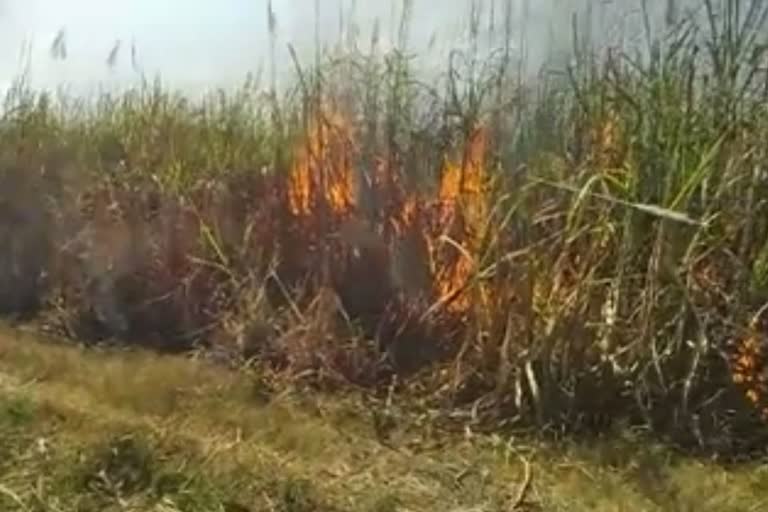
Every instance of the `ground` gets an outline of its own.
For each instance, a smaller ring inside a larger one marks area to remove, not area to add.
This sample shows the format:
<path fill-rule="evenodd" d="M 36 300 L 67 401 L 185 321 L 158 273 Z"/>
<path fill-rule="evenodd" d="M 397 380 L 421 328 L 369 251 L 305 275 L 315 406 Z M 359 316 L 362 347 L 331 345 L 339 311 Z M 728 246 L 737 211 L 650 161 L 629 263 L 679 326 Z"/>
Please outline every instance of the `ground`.
<path fill-rule="evenodd" d="M 489 436 L 428 433 L 428 428 L 411 428 L 391 443 L 383 444 L 359 399 L 349 396 L 322 397 L 304 392 L 269 393 L 260 379 L 184 357 L 164 357 L 149 353 L 96 351 L 40 339 L 37 335 L 3 327 L 0 331 L 0 511 L 280 511 L 284 512 L 485 511 L 535 510 L 550 511 L 756 511 L 768 509 L 768 465 L 757 463 L 726 467 L 709 460 L 686 458 L 661 445 L 626 435 L 580 445 L 573 443 L 556 447 L 527 440 Z"/>

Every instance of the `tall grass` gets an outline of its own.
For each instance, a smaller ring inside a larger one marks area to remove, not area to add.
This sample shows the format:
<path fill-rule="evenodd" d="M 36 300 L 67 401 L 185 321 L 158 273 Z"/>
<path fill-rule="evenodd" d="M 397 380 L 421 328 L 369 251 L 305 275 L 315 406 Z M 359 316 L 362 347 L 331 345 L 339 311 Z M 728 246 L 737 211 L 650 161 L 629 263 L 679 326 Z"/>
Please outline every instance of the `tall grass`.
<path fill-rule="evenodd" d="M 731 451 L 754 448 L 765 435 L 766 383 L 763 304 L 768 297 L 768 229 L 765 207 L 768 69 L 764 32 L 768 11 L 758 0 L 702 0 L 701 9 L 688 16 L 670 1 L 661 30 L 645 4 L 644 47 L 597 45 L 583 19 L 573 18 L 574 59 L 562 70 L 527 80 L 525 54 L 514 53 L 513 3 L 488 18 L 506 43 L 487 57 L 476 49 L 451 53 L 444 75 L 422 81 L 407 52 L 408 4 L 403 8 L 399 49 L 379 52 L 377 30 L 366 49 L 353 44 L 342 54 L 319 55 L 310 67 L 295 59 L 296 88 L 279 91 L 273 76 L 267 94 L 253 81 L 233 95 L 213 94 L 197 105 L 152 82 L 127 93 L 83 103 L 18 87 L 11 92 L 0 128 L 3 265 L 0 307 L 7 312 L 37 312 L 71 337 L 93 340 L 116 339 L 168 349 L 189 349 L 197 344 L 234 347 L 261 362 L 326 385 L 368 385 L 381 390 L 393 375 L 437 403 L 464 410 L 471 425 L 506 424 L 569 431 L 598 431 L 620 422 L 643 425 L 690 445 Z M 487 129 L 488 210 L 478 236 L 482 244 L 471 252 L 466 244 L 470 204 L 464 204 L 448 231 L 434 233 L 437 215 L 422 198 L 416 202 L 418 233 L 395 242 L 389 226 L 410 198 L 434 195 L 449 159 L 468 167 L 466 150 L 479 124 Z M 339 213 L 322 200 L 307 219 L 291 214 L 286 183 L 313 123 L 328 127 L 328 150 L 308 157 L 324 188 L 343 161 L 357 174 L 357 211 Z M 474 271 L 462 289 L 476 304 L 459 316 L 446 313 L 446 299 L 429 291 L 429 254 L 439 254 L 443 263 L 471 257 Z M 483 38 L 479 6 L 470 16 L 470 41 Z M 324 116 L 328 108 L 342 115 L 348 125 L 341 136 Z M 377 170 L 385 169 L 389 182 L 376 182 Z M 424 237 L 439 248 L 424 248 Z"/>

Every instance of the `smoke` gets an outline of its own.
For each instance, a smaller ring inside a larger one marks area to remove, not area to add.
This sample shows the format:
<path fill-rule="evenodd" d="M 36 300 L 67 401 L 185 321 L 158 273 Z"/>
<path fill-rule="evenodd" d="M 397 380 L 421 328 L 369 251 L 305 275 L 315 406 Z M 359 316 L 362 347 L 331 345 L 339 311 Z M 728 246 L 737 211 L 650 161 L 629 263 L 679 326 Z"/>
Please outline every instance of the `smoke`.
<path fill-rule="evenodd" d="M 32 85 L 49 88 L 68 85 L 76 92 L 93 91 L 96 86 L 121 86 L 139 83 L 141 71 L 151 76 L 160 75 L 167 84 L 194 93 L 212 87 L 230 87 L 240 85 L 246 74 L 270 70 L 270 43 L 275 43 L 275 71 L 284 82 L 294 69 L 287 46 L 292 45 L 303 62 L 310 63 L 320 48 L 369 48 L 374 38 L 382 52 L 398 47 L 418 56 L 418 65 L 425 71 L 444 67 L 449 52 L 456 49 L 486 54 L 503 49 L 525 64 L 525 71 L 534 73 L 546 63 L 562 64 L 573 55 L 573 29 L 596 45 L 643 43 L 646 20 L 641 7 L 645 4 L 655 30 L 691 6 L 701 5 L 701 0 L 647 0 L 638 3 L 621 0 L 442 0 L 439 4 L 430 0 L 392 0 L 384 3 L 359 0 L 271 0 L 273 19 L 269 19 L 267 1 L 225 0 L 214 2 L 202 0 L 137 1 L 129 3 L 99 2 L 95 0 L 5 0 L 0 6 L 0 83 L 10 83 L 28 63 Z M 118 41 L 134 41 L 129 50 L 111 55 Z M 52 44 L 59 50 L 57 60 L 51 57 Z M 19 53 L 27 47 L 23 62 L 19 62 Z M 61 58 L 61 49 L 66 48 L 66 58 Z"/>

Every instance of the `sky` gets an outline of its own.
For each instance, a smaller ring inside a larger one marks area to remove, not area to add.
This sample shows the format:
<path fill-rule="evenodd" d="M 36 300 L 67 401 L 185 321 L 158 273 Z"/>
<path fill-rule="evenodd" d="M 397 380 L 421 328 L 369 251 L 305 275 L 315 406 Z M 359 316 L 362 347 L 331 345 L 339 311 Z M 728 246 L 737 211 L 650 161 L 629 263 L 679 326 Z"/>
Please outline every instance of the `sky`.
<path fill-rule="evenodd" d="M 134 84 L 140 76 L 131 64 L 131 47 L 135 47 L 138 66 L 149 78 L 159 74 L 168 85 L 190 91 L 241 84 L 248 72 L 266 71 L 269 48 L 267 0 L 0 0 L 0 87 L 6 86 L 27 66 L 31 83 L 39 88 L 65 85 L 77 92 L 99 85 Z M 393 45 L 403 0 L 271 0 L 277 23 L 277 64 L 279 73 L 292 69 L 286 43 L 294 44 L 302 60 L 312 59 L 317 25 L 324 45 L 338 41 L 340 20 L 346 25 L 352 20 L 360 26 L 361 40 L 369 40 L 376 18 L 380 22 L 382 46 Z M 460 46 L 468 25 L 470 0 L 413 0 L 410 33 L 410 48 L 417 51 L 426 49 L 432 40 L 437 41 L 436 49 Z M 530 7 L 526 24 L 519 24 L 524 0 L 513 0 L 518 30 L 525 30 L 534 59 L 540 59 L 552 42 L 564 48 L 570 40 L 570 12 L 588 0 L 526 0 Z M 64 30 L 67 53 L 66 59 L 54 60 L 50 52 L 51 44 L 60 30 Z M 488 26 L 491 2 L 496 4 L 496 23 L 500 24 L 502 0 L 481 0 L 485 7 L 483 25 Z M 107 64 L 107 57 L 117 41 L 121 42 L 116 64 L 112 69 Z M 323 6 L 316 17 L 316 5 Z"/>

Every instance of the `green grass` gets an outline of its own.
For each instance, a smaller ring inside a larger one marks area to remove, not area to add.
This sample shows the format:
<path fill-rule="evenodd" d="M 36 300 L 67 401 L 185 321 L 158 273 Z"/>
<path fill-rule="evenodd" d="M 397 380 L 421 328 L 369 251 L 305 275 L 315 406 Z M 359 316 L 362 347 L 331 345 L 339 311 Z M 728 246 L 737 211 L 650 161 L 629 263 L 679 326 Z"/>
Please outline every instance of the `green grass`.
<path fill-rule="evenodd" d="M 758 511 L 768 502 L 768 467 L 755 462 L 732 466 L 684 456 L 638 435 L 618 434 L 588 443 L 547 444 L 523 437 L 465 436 L 421 428 L 415 418 L 403 414 L 391 448 L 380 444 L 363 403 L 353 397 L 284 393 L 265 404 L 253 395 L 254 377 L 185 358 L 161 358 L 147 352 L 93 352 L 37 340 L 33 335 L 5 329 L 0 338 L 0 504 L 8 511 L 56 510 L 259 511 L 509 510 L 525 477 L 525 461 L 531 462 L 531 481 L 522 510 L 569 511 Z"/>

